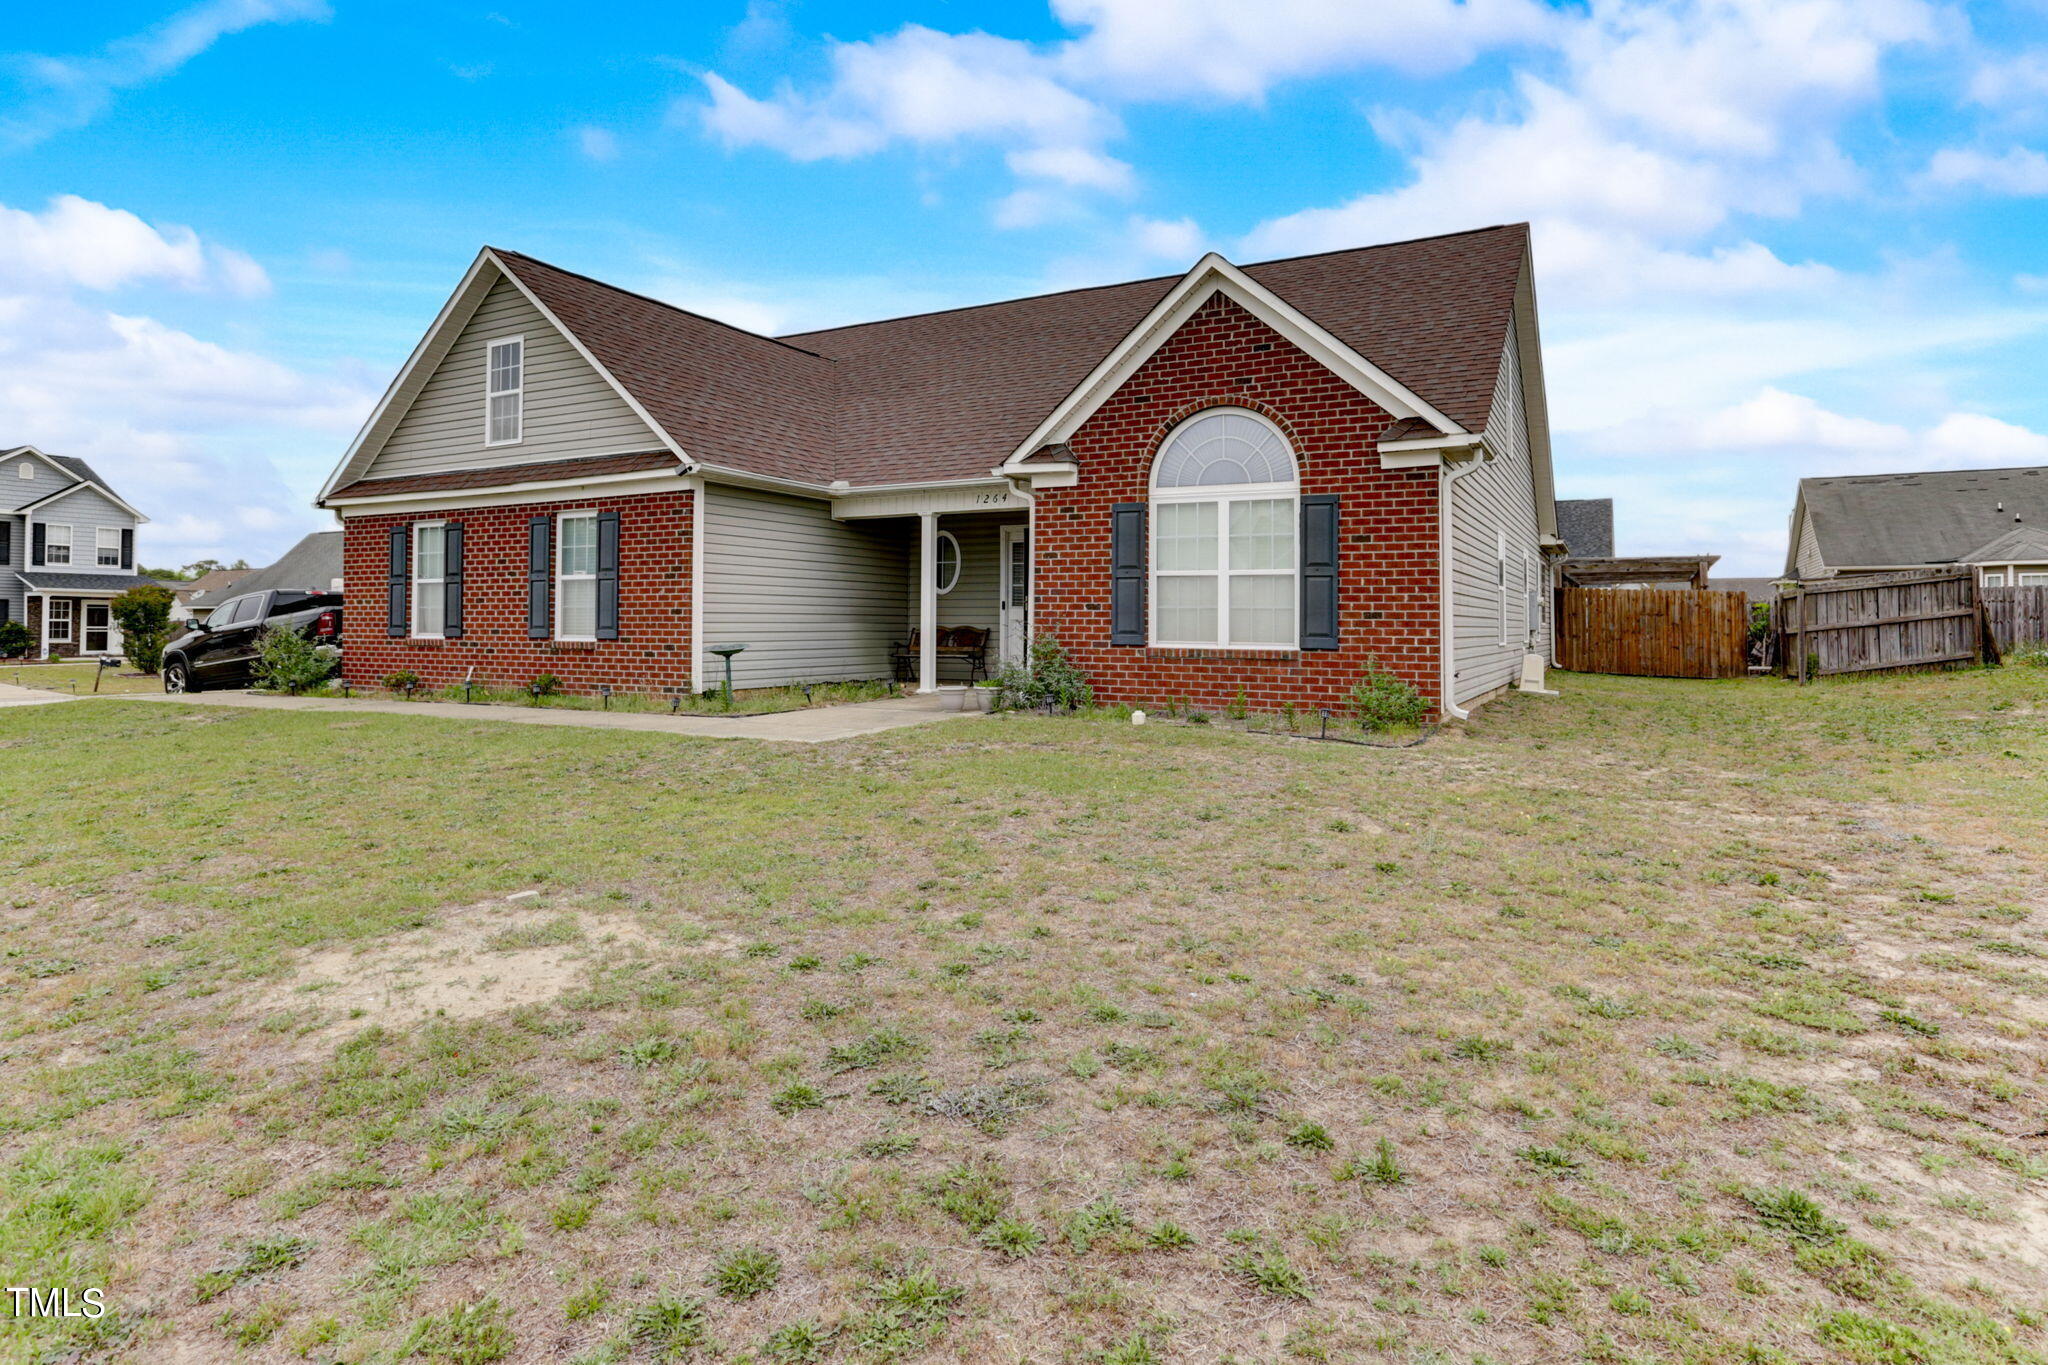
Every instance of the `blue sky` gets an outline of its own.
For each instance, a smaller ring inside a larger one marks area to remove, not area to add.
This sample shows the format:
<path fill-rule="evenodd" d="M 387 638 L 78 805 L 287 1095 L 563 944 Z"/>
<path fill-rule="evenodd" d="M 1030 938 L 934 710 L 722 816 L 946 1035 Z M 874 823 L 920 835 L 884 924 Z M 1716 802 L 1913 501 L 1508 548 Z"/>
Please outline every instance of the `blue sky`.
<path fill-rule="evenodd" d="M 1533 0 L 1054 0 L 1047 4 L 405 4 L 367 0 L 209 0 L 16 9 L 0 36 L 0 439 L 90 457 L 154 519 L 141 544 L 151 563 L 243 555 L 259 563 L 324 523 L 309 498 L 480 244 L 505 244 L 760 330 L 788 330 L 1184 269 L 1206 248 L 1242 262 L 1525 218 L 1533 223 L 1561 496 L 1614 496 L 1623 552 L 1714 551 L 1730 574 L 1777 571 L 1794 480 L 1807 474 L 2048 462 L 2048 5 L 1952 6 L 1917 0 L 1693 0 L 1546 5 Z"/>

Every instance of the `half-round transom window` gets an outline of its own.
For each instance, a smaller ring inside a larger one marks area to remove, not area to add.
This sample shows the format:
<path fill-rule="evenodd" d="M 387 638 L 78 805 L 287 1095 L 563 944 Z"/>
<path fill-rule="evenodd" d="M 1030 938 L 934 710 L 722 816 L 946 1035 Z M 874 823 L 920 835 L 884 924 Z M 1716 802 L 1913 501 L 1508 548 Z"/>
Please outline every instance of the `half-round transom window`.
<path fill-rule="evenodd" d="M 1284 437 L 1270 422 L 1250 411 L 1237 408 L 1221 408 L 1202 413 L 1178 427 L 1163 446 L 1155 468 L 1155 487 L 1162 490 L 1247 484 L 1293 484 L 1297 477 L 1296 463 Z"/>

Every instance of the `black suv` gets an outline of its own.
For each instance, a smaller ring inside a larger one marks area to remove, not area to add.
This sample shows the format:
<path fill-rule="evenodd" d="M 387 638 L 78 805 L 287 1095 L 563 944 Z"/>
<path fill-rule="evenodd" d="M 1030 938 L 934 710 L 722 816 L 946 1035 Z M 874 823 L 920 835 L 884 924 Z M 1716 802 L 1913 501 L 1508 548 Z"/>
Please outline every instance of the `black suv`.
<path fill-rule="evenodd" d="M 318 644 L 340 650 L 343 602 L 341 593 L 270 589 L 233 597 L 212 610 L 205 623 L 187 621 L 188 631 L 166 646 L 161 675 L 166 693 L 194 692 L 207 688 L 246 686 L 254 682 L 259 638 L 265 629 L 275 627 L 294 628 Z"/>

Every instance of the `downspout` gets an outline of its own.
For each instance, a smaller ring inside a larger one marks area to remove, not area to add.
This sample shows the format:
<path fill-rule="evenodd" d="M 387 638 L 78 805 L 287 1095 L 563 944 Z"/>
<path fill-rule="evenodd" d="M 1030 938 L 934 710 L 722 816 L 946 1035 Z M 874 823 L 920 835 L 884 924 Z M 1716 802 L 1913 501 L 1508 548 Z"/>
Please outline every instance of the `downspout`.
<path fill-rule="evenodd" d="M 689 687 L 693 697 L 703 693 L 705 571 L 707 511 L 707 482 L 701 476 L 693 481 L 691 521 Z"/>
<path fill-rule="evenodd" d="M 1440 466 L 1439 529 L 1441 711 L 1446 719 L 1461 720 L 1469 718 L 1470 712 L 1458 706 L 1454 700 L 1455 668 L 1454 563 L 1452 502 L 1455 481 L 1487 464 L 1491 457 L 1481 452 L 1467 463 L 1455 465 L 1447 461 Z"/>
<path fill-rule="evenodd" d="M 1026 490 L 1028 476 L 1005 475 L 1012 493 L 1027 503 L 1027 547 L 1025 585 L 1026 591 L 1026 622 L 1023 643 L 1024 661 L 1028 663 L 1036 625 L 1035 569 L 1037 544 L 1036 529 L 1036 495 Z"/>

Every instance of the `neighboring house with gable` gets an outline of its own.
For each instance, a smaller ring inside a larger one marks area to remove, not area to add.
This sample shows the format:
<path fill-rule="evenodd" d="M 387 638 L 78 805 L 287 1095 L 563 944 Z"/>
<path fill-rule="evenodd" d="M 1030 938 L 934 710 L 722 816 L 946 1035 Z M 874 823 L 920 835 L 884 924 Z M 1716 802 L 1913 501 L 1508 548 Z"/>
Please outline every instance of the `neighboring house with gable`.
<path fill-rule="evenodd" d="M 1453 715 L 1516 682 L 1527 652 L 1548 652 L 1545 557 L 1558 551 L 1533 273 L 1524 225 L 1237 267 L 1212 253 L 1184 274 L 781 337 L 759 336 L 506 250 L 483 249 L 323 488 L 318 503 L 342 516 L 347 599 L 345 670 L 360 683 L 406 668 L 428 681 L 521 682 L 545 671 L 577 690 L 702 690 L 718 679 L 714 645 L 745 644 L 733 670 L 740 687 L 889 675 L 896 646 L 909 645 L 921 691 L 940 686 L 941 647 L 988 632 L 998 659 L 1020 662 L 1034 633 L 1057 637 L 1107 701 L 1340 707 L 1371 663 L 1396 672 Z"/>
<path fill-rule="evenodd" d="M 209 612 L 233 595 L 231 591 L 240 578 L 253 570 L 242 569 L 214 569 L 196 578 L 184 580 L 168 579 L 158 580 L 159 585 L 172 591 L 175 599 L 174 620 L 182 621 L 188 618 L 204 619 Z"/>
<path fill-rule="evenodd" d="M 324 593 L 341 591 L 343 582 L 343 533 L 337 530 L 309 533 L 275 562 L 262 568 L 244 571 L 236 579 L 234 596 L 271 589 L 285 589 Z"/>
<path fill-rule="evenodd" d="M 1811 478 L 1800 480 L 1790 523 L 1786 576 L 1809 580 L 1848 574 L 1966 565 L 1975 568 L 1984 586 L 2048 586 L 2048 466 Z"/>
<path fill-rule="evenodd" d="M 30 658 L 118 655 L 123 642 L 108 605 L 124 591 L 153 582 L 135 573 L 135 530 L 148 519 L 113 492 L 83 459 L 50 455 L 29 445 L 0 452 L 0 620 L 22 620 L 31 634 Z"/>

